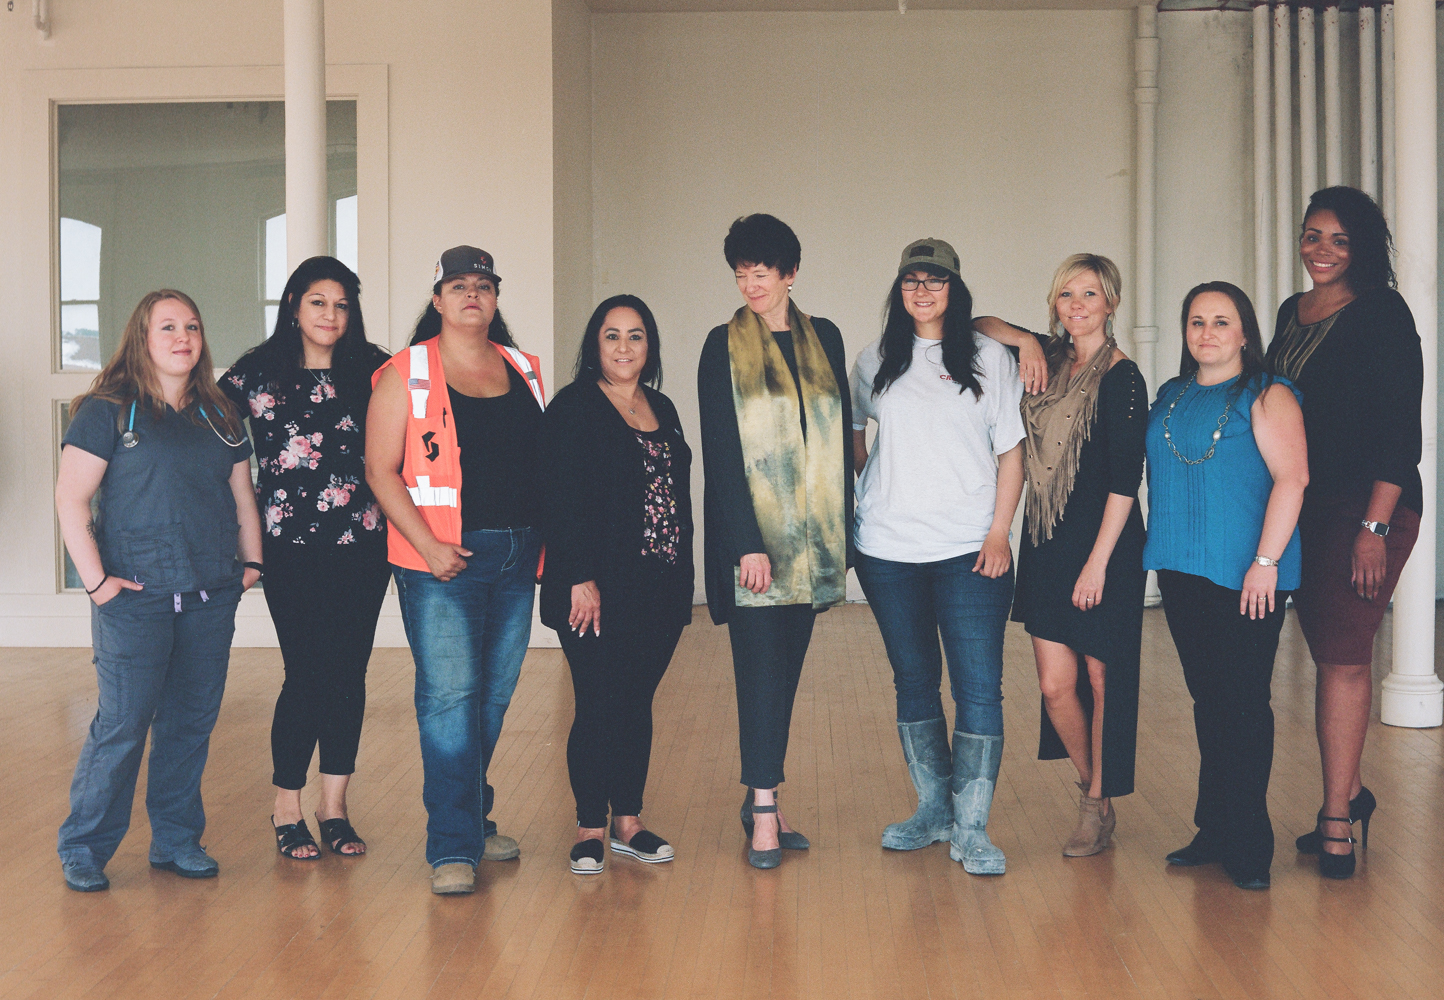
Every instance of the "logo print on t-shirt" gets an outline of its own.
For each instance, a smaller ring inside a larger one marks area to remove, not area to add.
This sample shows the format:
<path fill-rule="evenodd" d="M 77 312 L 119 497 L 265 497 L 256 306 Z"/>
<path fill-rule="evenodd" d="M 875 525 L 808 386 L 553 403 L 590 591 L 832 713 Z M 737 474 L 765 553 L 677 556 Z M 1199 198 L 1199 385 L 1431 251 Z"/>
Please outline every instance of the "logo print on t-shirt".
<path fill-rule="evenodd" d="M 439 447 L 433 440 L 435 433 L 434 431 L 428 431 L 422 435 L 421 439 L 427 450 L 427 460 L 433 462 L 439 457 Z"/>

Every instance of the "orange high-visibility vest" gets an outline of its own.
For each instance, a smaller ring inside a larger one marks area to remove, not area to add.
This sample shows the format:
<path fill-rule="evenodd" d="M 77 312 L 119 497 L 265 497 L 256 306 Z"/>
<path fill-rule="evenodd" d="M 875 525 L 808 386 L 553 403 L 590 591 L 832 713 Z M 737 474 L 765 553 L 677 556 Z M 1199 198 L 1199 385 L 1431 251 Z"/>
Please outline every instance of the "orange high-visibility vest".
<path fill-rule="evenodd" d="M 460 498 L 462 479 L 459 445 L 439 348 L 439 336 L 395 354 L 371 376 L 373 389 L 388 366 L 396 369 L 407 389 L 410 402 L 401 475 L 411 497 L 431 531 L 439 541 L 460 545 L 462 533 Z M 546 408 L 538 357 L 492 342 L 506 361 L 524 377 L 540 409 Z M 424 559 L 393 524 L 388 524 L 388 562 L 415 570 L 430 571 Z"/>

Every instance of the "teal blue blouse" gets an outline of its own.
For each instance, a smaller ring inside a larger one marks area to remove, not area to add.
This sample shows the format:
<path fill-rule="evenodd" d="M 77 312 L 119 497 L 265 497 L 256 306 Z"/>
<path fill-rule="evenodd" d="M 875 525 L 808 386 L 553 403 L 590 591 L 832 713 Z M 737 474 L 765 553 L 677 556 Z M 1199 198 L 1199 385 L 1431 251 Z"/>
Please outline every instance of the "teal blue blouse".
<path fill-rule="evenodd" d="M 1238 381 L 1237 377 L 1213 386 L 1201 386 L 1178 377 L 1162 385 L 1151 408 L 1146 439 L 1150 511 L 1148 535 L 1143 557 L 1145 569 L 1166 569 L 1200 576 L 1229 589 L 1241 591 L 1245 574 L 1256 555 L 1273 480 L 1254 439 L 1250 409 L 1261 391 L 1261 376 L 1237 393 L 1212 458 L 1191 466 L 1177 458 L 1164 436 L 1163 419 L 1176 399 L 1169 425 L 1173 445 L 1186 459 L 1197 460 L 1208 451 L 1220 417 Z M 1278 590 L 1291 591 L 1300 586 L 1300 536 L 1296 527 L 1279 563 Z M 1299 398 L 1301 392 L 1284 378 L 1275 378 Z"/>

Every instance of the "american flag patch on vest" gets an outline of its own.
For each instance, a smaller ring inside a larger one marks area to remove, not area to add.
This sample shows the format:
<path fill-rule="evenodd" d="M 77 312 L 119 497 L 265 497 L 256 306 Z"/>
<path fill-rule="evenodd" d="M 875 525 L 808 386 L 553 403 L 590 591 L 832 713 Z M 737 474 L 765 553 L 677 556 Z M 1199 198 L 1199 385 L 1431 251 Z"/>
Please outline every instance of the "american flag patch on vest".
<path fill-rule="evenodd" d="M 412 377 L 408 379 L 408 389 L 422 389 L 429 390 L 429 379 L 420 379 Z"/>

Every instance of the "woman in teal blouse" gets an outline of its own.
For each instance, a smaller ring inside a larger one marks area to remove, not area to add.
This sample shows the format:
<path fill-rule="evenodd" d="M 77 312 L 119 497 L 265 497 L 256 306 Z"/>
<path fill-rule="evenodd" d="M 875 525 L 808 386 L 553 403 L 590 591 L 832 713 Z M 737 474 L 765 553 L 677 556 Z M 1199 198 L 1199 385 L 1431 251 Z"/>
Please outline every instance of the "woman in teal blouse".
<path fill-rule="evenodd" d="M 1265 375 L 1262 343 L 1255 313 L 1245 292 L 1225 281 L 1197 285 L 1185 298 L 1182 311 L 1184 345 L 1179 376 L 1162 386 L 1151 409 L 1146 440 L 1151 515 L 1143 565 L 1157 571 L 1166 615 L 1192 697 L 1200 761 L 1195 823 L 1199 831 L 1190 844 L 1166 856 L 1170 865 L 1195 866 L 1220 862 L 1239 888 L 1267 889 L 1274 840 L 1265 802 L 1274 746 L 1270 683 L 1288 593 L 1300 584 L 1300 541 L 1296 525 L 1308 479 L 1307 448 L 1297 390 L 1286 380 Z"/>

